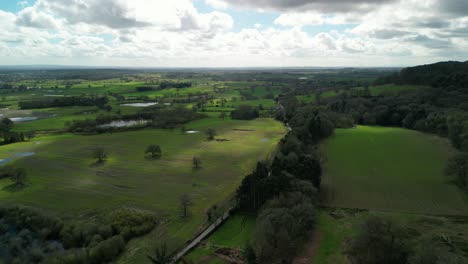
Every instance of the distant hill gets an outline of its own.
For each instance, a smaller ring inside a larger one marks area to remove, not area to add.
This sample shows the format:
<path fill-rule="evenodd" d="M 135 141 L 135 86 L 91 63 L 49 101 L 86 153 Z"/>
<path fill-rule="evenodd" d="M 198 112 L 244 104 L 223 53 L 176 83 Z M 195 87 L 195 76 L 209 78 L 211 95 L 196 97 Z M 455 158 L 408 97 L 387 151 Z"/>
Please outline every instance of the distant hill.
<path fill-rule="evenodd" d="M 463 62 L 451 61 L 443 62 L 412 67 L 404 68 L 398 73 L 382 77 L 376 80 L 376 84 L 394 83 L 399 84 L 423 85 L 437 87 L 443 87 L 454 86 L 462 88 L 468 88 L 468 61 Z"/>

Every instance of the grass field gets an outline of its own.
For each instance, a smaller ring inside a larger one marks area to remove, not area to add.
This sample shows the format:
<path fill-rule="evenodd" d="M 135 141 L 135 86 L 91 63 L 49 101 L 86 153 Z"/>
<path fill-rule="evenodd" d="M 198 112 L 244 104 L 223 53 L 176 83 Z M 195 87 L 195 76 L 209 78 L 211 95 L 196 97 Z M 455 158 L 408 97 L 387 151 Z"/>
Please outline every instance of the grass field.
<path fill-rule="evenodd" d="M 15 160 L 12 165 L 25 168 L 28 174 L 27 187 L 17 192 L 10 191 L 8 187 L 11 183 L 8 179 L 0 180 L 0 204 L 19 204 L 31 206 L 54 213 L 66 218 L 90 215 L 114 208 L 125 206 L 158 212 L 165 220 L 174 245 L 179 246 L 192 237 L 206 221 L 205 211 L 213 205 L 221 203 L 233 193 L 244 176 L 252 170 L 258 160 L 266 159 L 275 147 L 286 131 L 282 124 L 271 119 L 259 119 L 251 121 L 222 120 L 218 118 L 206 118 L 186 124 L 187 129 L 200 130 L 199 134 L 182 134 L 178 129 L 172 130 L 148 129 L 137 131 L 85 136 L 67 134 L 39 137 L 30 142 L 7 145 L 0 148 L 0 159 L 10 157 L 16 153 L 33 151 L 37 155 Z M 125 251 L 122 263 L 134 263 L 135 259 L 144 259 L 151 245 L 135 245 L 134 249 Z M 179 217 L 179 196 L 187 192 L 193 200 L 190 219 L 182 221 Z M 144 158 L 144 150 L 151 143 L 160 144 L 164 156 L 159 160 L 149 160 Z M 109 158 L 103 165 L 96 165 L 90 154 L 95 146 L 101 146 L 109 152 Z M 217 129 L 218 137 L 229 141 L 207 141 L 203 131 L 209 128 Z M 198 170 L 192 169 L 192 156 L 199 156 L 202 161 L 202 168 Z"/>
<path fill-rule="evenodd" d="M 468 215 L 468 203 L 467 198 L 443 173 L 446 162 L 453 152 L 447 140 L 435 136 L 398 128 L 391 128 L 359 126 L 353 129 L 337 129 L 334 136 L 324 142 L 321 149 L 325 158 L 323 182 L 323 192 L 324 204 L 331 207 L 360 208 L 388 211 L 430 214 L 455 215 Z"/>

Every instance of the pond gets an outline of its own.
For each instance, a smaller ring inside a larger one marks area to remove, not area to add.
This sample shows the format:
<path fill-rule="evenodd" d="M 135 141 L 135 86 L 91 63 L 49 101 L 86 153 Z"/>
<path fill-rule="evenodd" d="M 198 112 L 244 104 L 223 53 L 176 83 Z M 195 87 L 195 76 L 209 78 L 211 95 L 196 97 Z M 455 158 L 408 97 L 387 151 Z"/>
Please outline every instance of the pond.
<path fill-rule="evenodd" d="M 123 106 L 138 107 L 147 107 L 157 105 L 160 103 L 156 102 L 150 102 L 148 103 L 134 103 L 122 104 Z"/>
<path fill-rule="evenodd" d="M 0 165 L 2 165 L 6 163 L 11 162 L 12 160 L 24 157 L 32 156 L 35 155 L 35 152 L 20 152 L 22 153 L 17 153 L 12 156 L 8 158 L 2 159 L 0 159 Z"/>
<path fill-rule="evenodd" d="M 135 126 L 144 125 L 148 123 L 148 121 L 146 120 L 132 120 L 126 121 L 121 120 L 117 121 L 114 121 L 110 123 L 101 125 L 97 127 L 104 128 L 109 128 L 113 127 L 114 128 L 131 127 Z"/>
<path fill-rule="evenodd" d="M 16 123 L 22 122 L 33 121 L 39 119 L 39 117 L 15 117 L 11 118 L 8 118 L 12 121 Z"/>

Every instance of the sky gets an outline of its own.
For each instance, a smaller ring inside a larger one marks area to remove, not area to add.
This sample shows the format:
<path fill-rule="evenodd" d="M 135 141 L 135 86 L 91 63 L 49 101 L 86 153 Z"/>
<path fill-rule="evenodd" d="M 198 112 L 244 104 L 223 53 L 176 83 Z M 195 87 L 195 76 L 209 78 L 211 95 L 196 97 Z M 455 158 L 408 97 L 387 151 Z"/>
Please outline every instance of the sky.
<path fill-rule="evenodd" d="M 66 65 L 140 67 L 320 67 L 377 67 L 408 66 L 449 60 L 468 61 L 468 0 L 206 0 L 0 0 L 0 65 Z"/>

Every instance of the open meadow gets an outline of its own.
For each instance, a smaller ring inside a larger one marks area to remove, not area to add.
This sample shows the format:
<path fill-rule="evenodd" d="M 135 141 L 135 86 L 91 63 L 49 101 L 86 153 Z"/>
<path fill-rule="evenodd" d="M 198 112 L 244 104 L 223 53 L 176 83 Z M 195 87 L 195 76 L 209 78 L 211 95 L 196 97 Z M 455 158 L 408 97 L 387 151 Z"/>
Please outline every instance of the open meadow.
<path fill-rule="evenodd" d="M 218 118 L 205 118 L 185 125 L 186 129 L 199 132 L 191 134 L 184 133 L 178 129 L 171 130 L 153 129 L 97 135 L 75 135 L 69 134 L 40 136 L 31 141 L 4 146 L 0 150 L 0 158 L 7 158 L 17 153 L 34 152 L 33 156 L 16 159 L 11 165 L 23 167 L 28 172 L 27 187 L 18 192 L 8 190 L 11 183 L 8 179 L 0 180 L 0 200 L 3 205 L 21 204 L 34 207 L 71 219 L 90 216 L 124 206 L 156 212 L 167 223 L 165 227 L 172 231 L 169 238 L 173 246 L 179 246 L 191 237 L 206 221 L 205 211 L 215 204 L 221 204 L 233 194 L 243 177 L 252 170 L 257 160 L 267 159 L 275 149 L 278 141 L 285 134 L 285 127 L 280 123 L 271 119 L 259 119 L 251 121 L 222 120 Z M 180 206 L 179 197 L 183 194 L 188 194 L 194 202 L 190 209 L 191 217 L 187 219 L 180 219 Z M 144 154 L 145 148 L 150 144 L 160 144 L 163 153 L 161 159 L 147 159 Z M 109 158 L 102 164 L 96 164 L 91 155 L 92 151 L 96 146 L 102 147 L 108 152 Z M 205 131 L 209 128 L 216 129 L 220 141 L 207 141 Z M 192 159 L 195 155 L 203 161 L 200 169 L 192 169 Z M 134 250 L 131 255 L 142 253 Z M 146 251 L 151 246 L 146 244 Z"/>
<path fill-rule="evenodd" d="M 442 215 L 468 215 L 468 203 L 466 195 L 444 175 L 444 169 L 448 160 L 454 153 L 447 140 L 436 136 L 398 128 L 392 128 L 359 126 L 351 129 L 337 129 L 332 137 L 326 140 L 321 147 L 324 160 L 323 193 L 324 205 L 334 207 L 374 209 L 373 210 Z"/>

